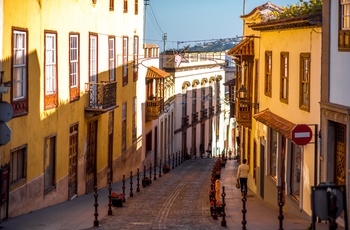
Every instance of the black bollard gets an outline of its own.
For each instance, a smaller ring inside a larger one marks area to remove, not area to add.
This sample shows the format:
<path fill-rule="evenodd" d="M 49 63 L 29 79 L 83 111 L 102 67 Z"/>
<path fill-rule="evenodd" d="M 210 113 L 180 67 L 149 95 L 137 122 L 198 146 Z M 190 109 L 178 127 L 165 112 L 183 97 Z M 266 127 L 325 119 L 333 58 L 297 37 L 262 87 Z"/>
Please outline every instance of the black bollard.
<path fill-rule="evenodd" d="M 123 198 L 123 202 L 127 201 L 125 199 L 125 175 L 123 175 L 122 184 Z"/>
<path fill-rule="evenodd" d="M 156 180 L 156 172 L 157 166 L 155 162 L 154 169 L 154 179 L 152 180 Z"/>
<path fill-rule="evenodd" d="M 109 192 L 108 199 L 109 197 L 108 208 L 108 215 L 112 215 L 112 210 L 111 205 L 112 207 L 111 198 L 112 184 L 111 180 L 110 182 L 109 180 L 109 186 L 108 188 Z"/>
<path fill-rule="evenodd" d="M 160 158 L 159 169 L 159 177 L 161 177 L 161 168 L 162 162 Z"/>
<path fill-rule="evenodd" d="M 247 225 L 246 216 L 246 211 L 247 213 L 246 206 L 246 202 L 247 198 L 246 200 L 247 191 L 245 190 L 243 190 L 243 196 L 242 200 L 243 204 L 242 214 L 243 214 L 242 226 L 242 230 L 246 230 L 246 223 Z"/>
<path fill-rule="evenodd" d="M 278 218 L 279 220 L 279 230 L 283 230 L 283 221 L 284 217 L 283 212 L 283 207 L 284 203 L 282 197 L 282 191 L 281 186 L 278 186 L 278 198 L 279 214 Z"/>
<path fill-rule="evenodd" d="M 175 155 L 175 167 L 179 166 L 178 165 L 178 152 L 176 152 Z"/>
<path fill-rule="evenodd" d="M 221 226 L 225 227 L 227 226 L 225 218 L 226 215 L 225 210 L 226 203 L 225 202 L 225 197 L 226 195 L 225 190 L 225 186 L 223 186 L 222 189 L 222 195 L 221 193 L 222 199 L 222 217 Z"/>
<path fill-rule="evenodd" d="M 139 168 L 137 168 L 137 187 L 136 192 L 140 192 L 140 182 L 139 184 L 140 179 L 140 175 Z"/>
<path fill-rule="evenodd" d="M 171 163 L 170 158 L 171 158 L 169 154 L 168 158 L 168 162 L 169 170 L 170 173 L 170 169 Z"/>
<path fill-rule="evenodd" d="M 130 197 L 133 197 L 133 180 L 132 182 L 133 176 L 132 171 L 130 171 Z"/>
<path fill-rule="evenodd" d="M 95 200 L 95 205 L 94 203 L 95 210 L 94 217 L 95 215 L 94 225 L 92 226 L 97 227 L 99 227 L 98 214 L 99 216 L 98 211 L 98 199 L 97 186 L 95 186 L 95 187 L 94 191 L 95 190 L 94 194 Z"/>
<path fill-rule="evenodd" d="M 149 174 L 149 181 L 151 185 L 152 183 L 152 163 L 150 163 Z"/>
<path fill-rule="evenodd" d="M 174 164 L 175 160 L 174 156 L 175 157 L 174 153 L 172 154 L 173 156 L 172 165 L 172 169 L 174 169 Z"/>
<path fill-rule="evenodd" d="M 144 174 L 143 179 L 147 178 L 146 177 L 146 166 L 144 164 L 144 171 L 143 169 Z"/>

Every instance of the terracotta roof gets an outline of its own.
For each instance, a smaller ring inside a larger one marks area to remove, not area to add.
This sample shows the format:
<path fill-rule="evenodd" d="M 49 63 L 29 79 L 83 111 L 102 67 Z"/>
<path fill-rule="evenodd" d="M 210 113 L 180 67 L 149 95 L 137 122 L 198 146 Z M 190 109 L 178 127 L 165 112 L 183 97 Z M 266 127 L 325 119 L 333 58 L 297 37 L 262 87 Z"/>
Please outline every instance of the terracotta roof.
<path fill-rule="evenodd" d="M 275 130 L 282 135 L 289 139 L 292 139 L 292 131 L 295 126 L 295 124 L 273 113 L 267 109 L 266 109 L 254 115 L 254 118 L 258 121 L 270 127 Z"/>
<path fill-rule="evenodd" d="M 233 55 L 238 54 L 254 56 L 254 38 L 252 37 L 246 37 L 245 39 L 238 44 L 232 48 L 226 53 L 229 55 Z"/>
<path fill-rule="evenodd" d="M 164 71 L 153 66 L 149 66 L 146 75 L 146 79 L 163 78 L 170 76 L 170 74 Z"/>
<path fill-rule="evenodd" d="M 234 78 L 232 79 L 231 79 L 223 83 L 223 85 L 228 86 L 236 85 L 235 84 L 235 80 L 237 79 Z"/>
<path fill-rule="evenodd" d="M 268 2 L 264 4 L 256 7 L 249 13 L 245 15 L 242 15 L 241 18 L 249 17 L 250 16 L 254 14 L 255 12 L 260 11 L 267 9 L 270 9 L 272 11 L 283 11 L 283 8 L 280 7 L 276 5 L 271 3 L 272 2 Z"/>
<path fill-rule="evenodd" d="M 316 15 L 311 15 L 301 16 L 290 18 L 271 20 L 254 24 L 248 26 L 254 30 L 261 31 L 276 30 L 280 30 L 293 28 L 312 27 L 320 27 L 322 24 L 322 15 L 320 14 L 314 14 Z"/>

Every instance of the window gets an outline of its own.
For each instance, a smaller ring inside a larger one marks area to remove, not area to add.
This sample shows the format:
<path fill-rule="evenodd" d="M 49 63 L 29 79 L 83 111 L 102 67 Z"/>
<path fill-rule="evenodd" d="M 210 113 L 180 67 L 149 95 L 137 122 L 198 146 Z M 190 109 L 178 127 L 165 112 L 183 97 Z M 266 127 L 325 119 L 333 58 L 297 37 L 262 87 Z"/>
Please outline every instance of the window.
<path fill-rule="evenodd" d="M 307 111 L 309 111 L 310 107 L 310 97 L 309 99 L 310 93 L 310 54 L 308 53 L 301 53 L 300 56 L 300 96 L 299 105 L 300 109 Z"/>
<path fill-rule="evenodd" d="M 291 143 L 291 161 L 290 182 L 290 193 L 298 200 L 300 200 L 300 188 L 301 168 L 301 148 L 297 145 L 293 143 Z"/>
<path fill-rule="evenodd" d="M 114 37 L 110 37 L 109 40 L 109 77 L 110 81 L 115 81 L 115 74 L 116 76 L 115 69 L 116 65 L 115 58 L 115 39 Z"/>
<path fill-rule="evenodd" d="M 152 131 L 150 132 L 146 135 L 146 157 L 150 152 L 151 154 L 152 149 Z"/>
<path fill-rule="evenodd" d="M 124 0 L 124 13 L 127 13 L 128 11 L 128 0 Z"/>
<path fill-rule="evenodd" d="M 350 0 L 340 0 L 340 6 L 339 28 L 339 32 L 338 47 L 340 51 L 350 51 L 350 40 L 349 42 L 350 34 Z"/>
<path fill-rule="evenodd" d="M 57 46 L 56 44 L 57 34 L 52 32 L 45 32 L 45 65 L 44 63 L 45 69 L 45 109 L 47 109 L 56 108 L 58 104 L 57 85 L 58 80 L 57 77 Z"/>
<path fill-rule="evenodd" d="M 127 104 L 125 101 L 122 106 L 122 151 L 125 151 L 126 149 L 126 127 L 127 123 L 126 119 L 127 111 L 126 112 L 127 108 Z"/>
<path fill-rule="evenodd" d="M 139 38 L 138 36 L 134 36 L 134 43 L 133 48 L 134 46 L 133 55 L 134 62 L 133 71 L 133 80 L 134 82 L 138 80 L 138 66 L 139 50 Z"/>
<path fill-rule="evenodd" d="M 90 34 L 89 43 L 89 77 L 90 82 L 95 83 L 97 83 L 97 36 L 93 34 Z"/>
<path fill-rule="evenodd" d="M 11 154 L 11 166 L 10 168 L 11 172 L 10 177 L 11 175 L 11 183 L 12 185 L 16 185 L 21 182 L 25 183 L 26 175 L 27 153 L 27 147 L 26 145 L 12 151 Z"/>
<path fill-rule="evenodd" d="M 44 143 L 44 187 L 45 193 L 47 193 L 53 189 L 55 185 L 55 167 L 56 147 L 56 137 L 54 136 L 52 137 L 45 138 Z"/>
<path fill-rule="evenodd" d="M 134 143 L 136 141 L 137 137 L 137 127 L 136 125 L 137 121 L 136 123 L 137 113 L 137 97 L 134 97 L 133 100 L 132 117 L 132 142 Z"/>
<path fill-rule="evenodd" d="M 272 52 L 270 51 L 266 51 L 265 54 L 265 95 L 271 97 L 272 95 Z"/>
<path fill-rule="evenodd" d="M 123 76 L 123 86 L 127 85 L 128 83 L 128 37 L 125 37 L 124 35 L 123 40 L 123 64 L 122 62 L 123 66 L 122 74 Z"/>
<path fill-rule="evenodd" d="M 135 11 L 135 15 L 138 15 L 138 0 L 135 0 L 135 5 L 134 3 Z"/>
<path fill-rule="evenodd" d="M 79 99 L 80 96 L 79 91 L 80 86 L 79 69 L 79 38 L 78 34 L 70 34 L 70 56 L 69 54 L 70 66 L 69 70 L 70 74 L 70 100 L 73 101 Z"/>
<path fill-rule="evenodd" d="M 281 55 L 280 65 L 281 75 L 280 84 L 281 82 L 280 89 L 280 100 L 285 103 L 288 103 L 288 87 L 289 87 L 288 83 L 289 77 L 289 53 L 285 52 L 282 52 Z"/>
<path fill-rule="evenodd" d="M 109 9 L 110 11 L 114 11 L 114 0 L 109 0 Z"/>
<path fill-rule="evenodd" d="M 12 58 L 13 56 L 12 65 L 12 103 L 14 110 L 15 115 L 23 114 L 28 112 L 28 103 L 27 99 L 28 95 L 27 88 L 28 77 L 27 75 L 28 71 L 27 58 L 27 51 L 28 53 L 27 44 L 27 30 L 13 30 L 12 36 Z"/>
<path fill-rule="evenodd" d="M 269 164 L 270 174 L 271 177 L 277 179 L 277 133 L 275 130 L 271 129 L 270 130 L 270 156 L 269 160 L 270 160 Z"/>

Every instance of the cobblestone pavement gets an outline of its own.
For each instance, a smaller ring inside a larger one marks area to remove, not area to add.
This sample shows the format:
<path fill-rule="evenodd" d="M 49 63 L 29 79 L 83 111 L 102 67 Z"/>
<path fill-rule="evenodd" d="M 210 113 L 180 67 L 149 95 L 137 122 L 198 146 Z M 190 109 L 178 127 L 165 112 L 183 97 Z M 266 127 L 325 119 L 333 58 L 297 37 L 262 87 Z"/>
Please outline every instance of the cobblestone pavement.
<path fill-rule="evenodd" d="M 107 216 L 100 220 L 100 225 L 99 229 L 160 229 L 222 229 L 218 221 L 214 221 L 210 215 L 208 194 L 210 182 L 210 175 L 215 159 L 204 158 L 200 159 L 186 161 L 180 168 L 176 168 L 154 181 L 140 192 L 135 194 L 127 199 L 123 207 L 112 207 L 113 216 Z"/>

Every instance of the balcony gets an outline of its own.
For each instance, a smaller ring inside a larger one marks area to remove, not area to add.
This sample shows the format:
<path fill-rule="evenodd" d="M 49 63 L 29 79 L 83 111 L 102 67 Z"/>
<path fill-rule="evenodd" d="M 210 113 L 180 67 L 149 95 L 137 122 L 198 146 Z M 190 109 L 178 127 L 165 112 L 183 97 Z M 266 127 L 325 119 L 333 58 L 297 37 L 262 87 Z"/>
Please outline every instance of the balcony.
<path fill-rule="evenodd" d="M 209 117 L 213 117 L 215 113 L 215 109 L 214 106 L 210 106 L 209 109 Z"/>
<path fill-rule="evenodd" d="M 192 124 L 194 124 L 198 122 L 198 112 L 193 112 L 192 115 Z"/>
<path fill-rule="evenodd" d="M 85 83 L 85 88 L 88 93 L 88 105 L 85 109 L 85 115 L 88 116 L 93 116 L 102 114 L 112 110 L 116 108 L 117 107 L 116 103 L 117 87 L 117 82 L 103 82 L 99 83 Z"/>
<path fill-rule="evenodd" d="M 164 98 L 160 98 L 158 99 L 150 100 L 146 100 L 146 121 L 151 121 L 157 119 L 161 112 L 163 112 L 164 108 Z"/>
<path fill-rule="evenodd" d="M 238 98 L 236 98 L 236 102 L 235 103 L 236 107 L 235 111 L 236 111 L 235 119 L 236 117 L 236 122 L 243 126 L 247 127 L 251 127 L 252 119 L 252 105 L 248 103 L 247 102 L 246 100 L 242 100 Z"/>
<path fill-rule="evenodd" d="M 183 129 L 188 127 L 189 125 L 189 116 L 188 115 L 184 117 L 182 117 L 182 126 L 181 126 Z"/>
<path fill-rule="evenodd" d="M 217 107 L 216 109 L 216 113 L 218 116 L 221 112 L 221 104 L 217 104 L 216 107 Z"/>
<path fill-rule="evenodd" d="M 207 119 L 208 117 L 208 113 L 207 115 L 208 109 L 202 109 L 201 112 L 201 121 L 203 121 Z"/>

